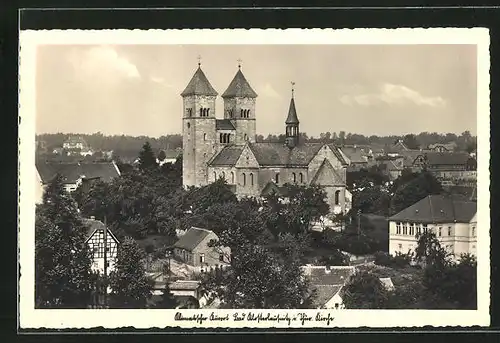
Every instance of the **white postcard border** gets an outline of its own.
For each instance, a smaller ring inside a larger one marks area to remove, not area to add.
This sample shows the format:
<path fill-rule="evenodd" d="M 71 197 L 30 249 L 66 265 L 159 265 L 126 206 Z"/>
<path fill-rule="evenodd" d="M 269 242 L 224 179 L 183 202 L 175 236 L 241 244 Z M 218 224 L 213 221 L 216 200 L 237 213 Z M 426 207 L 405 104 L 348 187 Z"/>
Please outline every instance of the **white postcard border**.
<path fill-rule="evenodd" d="M 20 274 L 19 285 L 19 328 L 90 328 L 95 327 L 116 328 L 128 326 L 138 328 L 192 327 L 207 328 L 267 328 L 400 327 L 489 325 L 490 287 L 490 238 L 489 155 L 490 151 L 489 104 L 490 93 L 489 88 L 489 31 L 483 28 L 464 29 L 448 28 L 427 29 L 345 29 L 341 30 L 319 29 L 279 29 L 193 30 L 45 30 L 20 32 L 19 135 L 19 233 L 18 237 Z M 478 159 L 478 227 L 482 229 L 477 233 L 478 287 L 478 310 L 287 310 L 51 310 L 34 309 L 34 260 L 35 162 L 35 105 L 36 47 L 45 44 L 90 44 L 94 45 L 145 44 L 362 44 L 477 44 L 478 77 L 477 84 L 478 99 L 477 114 Z M 236 321 L 208 320 L 213 312 L 220 317 L 238 313 L 288 316 L 291 322 L 283 321 L 250 320 Z M 208 318 L 199 322 L 195 321 L 175 320 L 175 313 L 181 313 L 183 317 L 197 315 Z M 332 321 L 314 321 L 317 312 L 323 317 L 334 317 Z M 299 313 L 305 313 L 313 319 L 302 324 Z"/>

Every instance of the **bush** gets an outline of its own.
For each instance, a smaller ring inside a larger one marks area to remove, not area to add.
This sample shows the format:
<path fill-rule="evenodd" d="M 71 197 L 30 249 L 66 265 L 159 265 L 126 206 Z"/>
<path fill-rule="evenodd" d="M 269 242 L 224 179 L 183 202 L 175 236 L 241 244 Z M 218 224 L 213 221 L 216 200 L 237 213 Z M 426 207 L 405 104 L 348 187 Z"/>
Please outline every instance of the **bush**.
<path fill-rule="evenodd" d="M 374 254 L 375 259 L 374 262 L 377 265 L 383 266 L 390 267 L 392 263 L 392 258 L 390 254 L 389 254 L 385 252 L 379 251 Z"/>
<path fill-rule="evenodd" d="M 346 254 L 337 249 L 335 249 L 331 254 L 325 255 L 322 256 L 318 258 L 318 263 L 323 264 L 329 266 L 348 266 L 349 264 L 349 256 Z"/>

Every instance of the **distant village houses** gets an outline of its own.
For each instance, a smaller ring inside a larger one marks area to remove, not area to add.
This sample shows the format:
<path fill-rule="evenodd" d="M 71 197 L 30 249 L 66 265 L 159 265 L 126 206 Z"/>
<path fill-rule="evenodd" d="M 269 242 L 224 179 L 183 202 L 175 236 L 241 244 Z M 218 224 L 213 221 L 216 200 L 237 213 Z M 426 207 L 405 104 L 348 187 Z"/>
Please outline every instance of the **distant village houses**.
<path fill-rule="evenodd" d="M 36 161 L 36 188 L 35 195 L 37 203 L 41 203 L 46 185 L 58 174 L 63 177 L 64 187 L 66 191 L 71 192 L 75 191 L 81 184 L 88 185 L 97 180 L 100 180 L 109 183 L 112 179 L 121 175 L 119 168 L 114 162 L 93 162 L 89 163 L 77 162 L 64 162 L 42 161 Z"/>

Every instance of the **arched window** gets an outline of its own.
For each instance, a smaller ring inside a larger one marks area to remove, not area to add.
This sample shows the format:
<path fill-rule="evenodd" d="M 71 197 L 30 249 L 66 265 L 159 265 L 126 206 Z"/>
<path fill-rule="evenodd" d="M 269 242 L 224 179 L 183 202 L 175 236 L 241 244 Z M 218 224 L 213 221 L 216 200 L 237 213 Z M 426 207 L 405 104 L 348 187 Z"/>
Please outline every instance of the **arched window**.
<path fill-rule="evenodd" d="M 336 190 L 338 191 L 335 191 L 335 205 L 339 205 L 340 201 L 340 190 Z"/>
<path fill-rule="evenodd" d="M 206 140 L 207 134 L 205 133 L 204 132 L 203 139 L 205 142 Z"/>
<path fill-rule="evenodd" d="M 231 171 L 231 184 L 234 184 L 235 182 L 234 176 L 235 176 L 233 171 L 232 173 Z"/>
<path fill-rule="evenodd" d="M 214 180 L 215 182 L 217 180 L 217 176 L 215 171 L 213 172 Z"/>
<path fill-rule="evenodd" d="M 199 113 L 200 117 L 203 116 L 203 110 L 204 109 L 200 108 Z"/>
<path fill-rule="evenodd" d="M 206 115 L 209 116 L 209 111 L 210 111 L 209 107 L 206 111 Z"/>
<path fill-rule="evenodd" d="M 244 172 L 242 175 L 243 182 L 243 186 L 247 185 L 246 184 L 246 175 Z"/>
<path fill-rule="evenodd" d="M 297 180 L 296 177 L 296 173 L 294 172 L 292 173 L 293 177 L 293 181 L 295 184 Z"/>
<path fill-rule="evenodd" d="M 253 173 L 250 173 L 250 183 L 253 187 L 254 183 Z"/>
<path fill-rule="evenodd" d="M 304 182 L 303 175 L 304 174 L 300 173 L 299 174 L 300 183 L 303 183 Z"/>
<path fill-rule="evenodd" d="M 244 111 L 242 108 L 240 111 L 240 117 L 244 118 L 243 117 L 244 115 Z"/>
<path fill-rule="evenodd" d="M 187 126 L 188 130 L 190 127 L 190 123 L 188 121 Z"/>
<path fill-rule="evenodd" d="M 220 143 L 223 143 L 223 135 L 221 132 L 220 137 Z"/>
<path fill-rule="evenodd" d="M 275 178 L 275 183 L 278 184 L 279 184 L 279 173 L 276 173 Z"/>
<path fill-rule="evenodd" d="M 246 134 L 244 134 L 244 140 L 247 141 L 248 139 L 248 135 Z"/>

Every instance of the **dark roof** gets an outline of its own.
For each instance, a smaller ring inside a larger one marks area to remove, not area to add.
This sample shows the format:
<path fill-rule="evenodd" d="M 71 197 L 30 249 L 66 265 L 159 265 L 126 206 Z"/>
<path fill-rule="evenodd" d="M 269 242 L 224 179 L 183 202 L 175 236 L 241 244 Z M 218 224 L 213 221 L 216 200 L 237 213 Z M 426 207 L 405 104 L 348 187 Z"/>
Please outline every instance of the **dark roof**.
<path fill-rule="evenodd" d="M 352 164 L 353 163 L 368 163 L 368 161 L 366 157 L 365 158 L 366 154 L 359 148 L 349 147 L 345 147 L 345 146 L 340 148 L 341 151 L 348 157 Z"/>
<path fill-rule="evenodd" d="M 342 286 L 343 285 L 314 285 L 310 287 L 316 292 L 312 302 L 314 307 L 319 308 L 323 307 L 329 301 L 341 290 Z"/>
<path fill-rule="evenodd" d="M 257 94 L 252 88 L 241 71 L 241 69 L 239 69 L 230 84 L 227 89 L 222 95 L 223 98 L 236 97 L 241 97 L 256 98 Z"/>
<path fill-rule="evenodd" d="M 352 274 L 354 269 L 350 268 L 330 268 L 329 272 L 325 271 L 327 267 L 321 267 L 323 268 L 315 267 L 317 268 L 312 268 L 306 273 L 309 277 L 311 284 L 316 285 L 344 285 Z"/>
<path fill-rule="evenodd" d="M 297 116 L 295 104 L 294 99 L 292 96 L 290 103 L 289 109 L 288 116 L 285 123 L 288 124 L 299 124 L 298 116 Z"/>
<path fill-rule="evenodd" d="M 230 119 L 216 119 L 216 129 L 219 130 L 235 130 L 235 128 L 232 123 Z"/>
<path fill-rule="evenodd" d="M 273 166 L 284 165 L 307 166 L 318 152 L 324 145 L 323 143 L 300 143 L 292 149 L 282 143 L 274 143 L 266 142 L 264 143 L 249 143 L 249 146 L 257 160 L 260 166 Z M 335 154 L 343 164 L 346 164 L 345 160 L 335 146 L 330 145 Z"/>
<path fill-rule="evenodd" d="M 238 160 L 244 147 L 242 146 L 234 146 L 230 145 L 232 146 L 227 146 L 222 149 L 209 163 L 210 166 L 233 166 Z"/>
<path fill-rule="evenodd" d="M 103 232 L 106 227 L 104 223 L 98 220 L 84 218 L 86 219 L 82 219 L 82 221 L 84 225 L 87 229 L 86 240 L 88 240 L 91 238 L 95 231 L 102 230 Z M 108 228 L 108 232 L 114 239 L 114 240 L 118 242 L 118 240 L 109 227 Z"/>
<path fill-rule="evenodd" d="M 103 181 L 108 182 L 120 175 L 118 169 L 114 163 L 115 162 L 97 162 L 93 163 L 73 162 L 69 163 L 65 162 L 60 162 L 40 161 L 35 164 L 43 183 L 49 182 L 58 174 L 62 175 L 65 183 L 74 183 L 81 177 L 88 179 L 100 178 Z"/>
<path fill-rule="evenodd" d="M 477 206 L 476 202 L 443 195 L 430 195 L 410 206 L 391 217 L 390 218 L 391 221 L 407 221 L 429 223 L 449 223 L 453 222 L 468 223 L 475 214 L 477 210 Z"/>
<path fill-rule="evenodd" d="M 465 152 L 428 152 L 423 155 L 427 157 L 427 164 L 432 165 L 463 165 L 467 164 L 468 160 L 470 159 L 470 155 Z"/>
<path fill-rule="evenodd" d="M 179 240 L 174 244 L 174 247 L 188 250 L 193 251 L 202 241 L 204 239 L 212 232 L 208 230 L 194 227 L 191 227 L 185 234 L 181 236 Z"/>
<path fill-rule="evenodd" d="M 201 68 L 202 67 L 198 67 L 192 78 L 185 89 L 181 94 L 181 96 L 197 95 L 201 95 L 216 96 L 218 95 L 217 91 L 213 88 Z"/>

